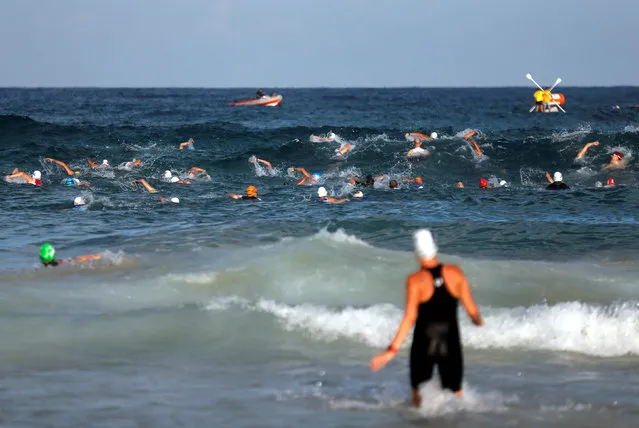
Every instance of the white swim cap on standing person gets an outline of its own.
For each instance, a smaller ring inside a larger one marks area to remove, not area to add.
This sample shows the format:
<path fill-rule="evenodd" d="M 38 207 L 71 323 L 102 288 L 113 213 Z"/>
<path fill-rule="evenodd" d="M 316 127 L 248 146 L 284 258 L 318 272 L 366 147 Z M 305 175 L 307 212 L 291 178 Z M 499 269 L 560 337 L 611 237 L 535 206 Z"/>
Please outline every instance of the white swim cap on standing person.
<path fill-rule="evenodd" d="M 430 135 L 430 136 L 432 139 L 436 139 L 438 138 L 438 134 L 436 132 L 432 132 Z"/>
<path fill-rule="evenodd" d="M 325 187 L 320 187 L 317 192 L 319 197 L 322 198 L 327 196 L 327 189 L 326 191 Z"/>
<path fill-rule="evenodd" d="M 414 247 L 416 255 L 420 258 L 427 259 L 431 259 L 436 257 L 438 250 L 431 232 L 427 229 L 421 229 L 413 234 Z"/>
<path fill-rule="evenodd" d="M 175 197 L 172 197 L 170 200 L 172 203 L 179 204 L 180 201 L 179 198 Z"/>
<path fill-rule="evenodd" d="M 34 171 L 33 176 L 34 179 L 41 179 L 41 172 L 39 170 L 35 170 L 37 171 Z"/>
<path fill-rule="evenodd" d="M 553 176 L 553 181 L 559 182 L 563 181 L 563 177 L 561 173 L 559 172 L 555 172 Z"/>
<path fill-rule="evenodd" d="M 171 177 L 170 181 L 171 183 L 175 183 L 179 181 L 179 178 L 174 176 L 172 177 Z"/>
<path fill-rule="evenodd" d="M 74 200 L 74 206 L 81 206 L 86 204 L 86 202 L 84 198 L 80 196 L 76 196 Z"/>
<path fill-rule="evenodd" d="M 164 173 L 164 177 L 167 178 L 171 178 L 172 176 L 172 175 L 171 171 L 167 170 Z"/>

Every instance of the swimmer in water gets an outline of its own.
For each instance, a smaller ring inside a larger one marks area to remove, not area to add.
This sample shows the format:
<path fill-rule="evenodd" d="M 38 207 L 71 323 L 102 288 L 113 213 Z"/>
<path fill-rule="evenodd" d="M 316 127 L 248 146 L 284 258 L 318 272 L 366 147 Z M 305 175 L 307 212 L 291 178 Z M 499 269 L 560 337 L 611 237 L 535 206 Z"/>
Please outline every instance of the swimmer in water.
<path fill-rule="evenodd" d="M 610 162 L 602 168 L 602 170 L 613 169 L 622 169 L 626 167 L 625 163 L 623 162 L 624 156 L 621 152 L 617 151 L 616 151 L 611 154 Z"/>
<path fill-rule="evenodd" d="M 480 178 L 479 183 L 479 185 L 480 189 L 493 188 L 493 184 L 492 186 L 485 178 Z"/>
<path fill-rule="evenodd" d="M 142 161 L 138 159 L 132 159 L 134 160 L 125 163 L 123 167 L 130 168 L 137 166 L 141 166 L 142 165 Z"/>
<path fill-rule="evenodd" d="M 335 154 L 338 156 L 342 156 L 352 149 L 352 147 L 350 143 L 343 144 L 340 148 L 335 150 Z"/>
<path fill-rule="evenodd" d="M 393 179 L 389 181 L 389 188 L 392 189 L 399 189 L 399 185 L 397 181 L 398 180 Z"/>
<path fill-rule="evenodd" d="M 587 152 L 590 147 L 594 146 L 598 146 L 600 145 L 599 141 L 593 141 L 595 142 L 590 142 L 584 145 L 582 149 L 580 150 L 575 159 L 581 159 L 585 158 Z"/>
<path fill-rule="evenodd" d="M 317 195 L 318 193 L 318 200 L 319 202 L 328 203 L 341 203 L 349 201 L 350 200 L 346 198 L 338 199 L 331 197 L 329 197 L 326 189 L 322 186 L 322 187 L 318 188 Z"/>
<path fill-rule="evenodd" d="M 73 176 L 77 174 L 79 175 L 81 171 L 75 171 L 75 172 L 68 167 L 67 164 L 59 160 L 54 159 L 50 158 L 45 158 L 46 161 L 55 163 L 63 168 L 69 176 Z"/>
<path fill-rule="evenodd" d="M 439 263 L 437 256 L 438 249 L 430 231 L 426 229 L 416 231 L 413 238 L 416 258 L 419 264 L 419 270 L 408 275 L 406 279 L 406 300 L 404 316 L 393 339 L 386 350 L 370 360 L 370 367 L 374 372 L 382 369 L 398 352 L 406 337 L 413 329 L 413 337 L 410 354 L 410 379 L 413 406 L 418 407 L 422 404 L 418 386 L 432 378 L 434 366 L 438 366 L 441 388 L 449 390 L 457 396 L 461 396 L 464 367 L 457 312 L 460 301 L 471 321 L 477 326 L 482 326 L 484 322 L 473 298 L 468 281 L 461 268 L 456 265 Z"/>
<path fill-rule="evenodd" d="M 43 243 L 40 249 L 40 259 L 42 263 L 45 267 L 54 266 L 58 266 L 64 264 L 76 263 L 78 262 L 93 261 L 101 259 L 102 255 L 98 254 L 90 255 L 85 255 L 81 256 L 71 259 L 60 260 L 56 260 L 56 253 L 54 247 L 49 243 Z"/>
<path fill-rule="evenodd" d="M 188 173 L 189 178 L 193 179 L 202 176 L 210 178 L 207 173 L 207 171 L 201 168 L 196 167 L 192 167 L 189 171 L 189 175 Z"/>
<path fill-rule="evenodd" d="M 430 152 L 422 147 L 423 141 L 418 138 L 416 138 L 413 143 L 414 145 L 413 149 L 409 150 L 407 154 L 407 157 L 420 157 L 427 156 L 431 153 Z"/>
<path fill-rule="evenodd" d="M 256 187 L 252 185 L 251 185 L 247 187 L 244 195 L 238 194 L 231 194 L 230 193 L 229 198 L 234 199 L 249 200 L 254 201 L 261 201 L 261 200 L 258 196 L 258 192 Z"/>
<path fill-rule="evenodd" d="M 79 211 L 85 211 L 88 209 L 88 205 L 86 200 L 85 198 L 81 196 L 77 196 L 73 201 L 74 207 L 73 209 Z"/>
<path fill-rule="evenodd" d="M 178 177 L 172 175 L 171 171 L 167 170 L 166 169 L 163 176 L 165 180 L 171 183 L 178 184 L 183 184 L 190 185 L 191 181 L 183 179 L 181 179 Z"/>
<path fill-rule="evenodd" d="M 418 189 L 423 189 L 423 181 L 421 177 L 416 177 L 414 180 L 406 177 L 402 177 L 402 181 L 407 182 L 415 183 L 419 185 Z"/>
<path fill-rule="evenodd" d="M 104 159 L 103 159 L 101 164 L 96 163 L 91 160 L 90 158 L 86 158 L 87 161 L 89 165 L 93 168 L 102 168 L 111 167 L 111 166 L 108 160 Z"/>
<path fill-rule="evenodd" d="M 483 157 L 483 152 L 482 152 L 480 147 L 479 146 L 471 137 L 475 135 L 477 131 L 471 131 L 469 132 L 463 136 L 464 140 L 468 141 L 472 145 L 474 152 L 475 150 L 476 157 L 480 158 Z"/>
<path fill-rule="evenodd" d="M 5 179 L 9 180 L 13 180 L 19 178 L 20 178 L 26 181 L 26 183 L 31 184 L 37 186 L 42 186 L 43 184 L 41 180 L 41 172 L 38 170 L 34 171 L 32 176 L 15 168 L 10 175 L 5 176 Z"/>
<path fill-rule="evenodd" d="M 547 171 L 545 175 L 547 179 L 550 183 L 546 188 L 546 190 L 568 190 L 571 188 L 563 182 L 563 175 L 559 172 L 555 172 L 552 179 Z"/>
<path fill-rule="evenodd" d="M 179 198 L 176 197 L 166 198 L 159 196 L 158 199 L 159 202 L 164 203 L 179 204 L 180 202 Z"/>
<path fill-rule="evenodd" d="M 329 132 L 326 137 L 324 137 L 316 135 L 311 135 L 308 139 L 312 142 L 331 142 L 335 140 L 336 136 L 333 132 Z"/>
<path fill-rule="evenodd" d="M 306 184 L 309 185 L 319 184 L 318 183 L 322 175 L 318 173 L 311 174 L 303 168 L 291 167 L 287 169 L 290 174 L 296 171 L 301 172 L 304 176 L 295 184 L 300 185 Z"/>
<path fill-rule="evenodd" d="M 68 187 L 80 187 L 91 188 L 91 186 L 88 182 L 79 180 L 79 179 L 72 177 L 67 177 L 64 181 L 64 185 Z"/>
<path fill-rule="evenodd" d="M 459 188 L 464 188 L 464 186 L 463 182 L 459 181 L 458 183 L 457 181 L 456 187 Z"/>
<path fill-rule="evenodd" d="M 407 133 L 406 132 L 405 137 L 408 141 L 413 142 L 417 139 L 423 140 L 432 139 L 434 139 L 433 140 L 438 138 L 438 136 L 436 132 L 432 132 L 429 136 L 422 133 L 414 132 L 410 132 L 412 133 Z"/>
<path fill-rule="evenodd" d="M 249 159 L 249 163 L 255 164 L 257 167 L 259 162 L 260 163 L 264 165 L 267 169 L 268 174 L 271 175 L 275 175 L 275 171 L 273 168 L 271 163 L 265 160 L 254 157 L 256 156 L 251 156 Z"/>
<path fill-rule="evenodd" d="M 150 185 L 144 178 L 140 178 L 140 179 L 135 180 L 130 183 L 131 185 L 142 184 L 146 190 L 150 193 L 157 193 L 157 190 Z"/>
<path fill-rule="evenodd" d="M 179 145 L 179 150 L 183 150 L 186 146 L 187 147 L 192 150 L 193 149 L 194 141 L 191 137 L 189 140 L 185 142 L 181 142 Z"/>

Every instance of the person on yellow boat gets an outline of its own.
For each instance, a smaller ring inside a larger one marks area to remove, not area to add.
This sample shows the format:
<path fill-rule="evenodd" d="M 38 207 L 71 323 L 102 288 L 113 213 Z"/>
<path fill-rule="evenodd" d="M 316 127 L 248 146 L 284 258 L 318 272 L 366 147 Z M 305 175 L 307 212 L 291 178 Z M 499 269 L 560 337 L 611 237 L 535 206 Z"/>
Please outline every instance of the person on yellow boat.
<path fill-rule="evenodd" d="M 54 159 L 50 158 L 45 158 L 46 161 L 55 163 L 62 167 L 66 171 L 69 176 L 73 176 L 80 173 L 79 171 L 74 172 L 74 171 L 69 168 L 65 163 L 59 160 Z"/>
<path fill-rule="evenodd" d="M 533 96 L 535 101 L 535 112 L 542 112 L 543 110 L 543 90 L 539 89 L 538 90 L 534 92 Z"/>
<path fill-rule="evenodd" d="M 547 87 L 543 90 L 542 97 L 543 107 L 542 111 L 544 111 L 549 108 L 549 103 L 551 102 L 552 98 L 552 94 L 549 87 Z"/>
<path fill-rule="evenodd" d="M 56 260 L 56 253 L 54 247 L 49 243 L 43 243 L 40 249 L 40 259 L 42 263 L 45 267 L 54 266 L 58 266 L 62 264 L 66 264 L 79 262 L 92 261 L 101 259 L 102 255 L 101 254 L 87 255 L 80 256 L 70 259 Z"/>
<path fill-rule="evenodd" d="M 228 198 L 235 199 L 250 200 L 254 201 L 258 201 L 262 200 L 258 197 L 258 192 L 256 187 L 252 185 L 251 185 L 247 187 L 244 195 L 238 194 L 231 193 Z"/>

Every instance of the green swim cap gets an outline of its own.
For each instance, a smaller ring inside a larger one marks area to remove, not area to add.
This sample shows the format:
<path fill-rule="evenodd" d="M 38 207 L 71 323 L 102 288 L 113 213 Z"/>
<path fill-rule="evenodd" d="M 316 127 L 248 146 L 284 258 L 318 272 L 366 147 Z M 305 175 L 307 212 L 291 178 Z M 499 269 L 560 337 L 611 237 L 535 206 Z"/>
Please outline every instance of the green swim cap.
<path fill-rule="evenodd" d="M 47 263 L 51 262 L 55 260 L 55 250 L 53 246 L 49 243 L 43 243 L 40 249 L 40 258 L 43 263 Z"/>

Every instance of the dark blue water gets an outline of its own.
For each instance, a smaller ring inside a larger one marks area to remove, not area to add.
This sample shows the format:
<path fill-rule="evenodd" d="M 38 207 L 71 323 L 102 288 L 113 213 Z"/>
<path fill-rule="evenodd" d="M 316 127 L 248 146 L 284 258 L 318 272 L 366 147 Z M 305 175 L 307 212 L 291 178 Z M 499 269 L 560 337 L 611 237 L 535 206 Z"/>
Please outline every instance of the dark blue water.
<path fill-rule="evenodd" d="M 638 210 L 639 88 L 564 88 L 566 113 L 530 114 L 533 89 L 302 89 L 268 88 L 285 96 L 281 108 L 229 107 L 228 102 L 251 97 L 254 89 L 0 89 L 0 172 L 41 170 L 43 187 L 1 180 L 0 293 L 0 339 L 7 345 L 0 353 L 0 372 L 8 383 L 0 398 L 13 409 L 5 418 L 15 426 L 67 426 L 74 421 L 89 425 L 101 418 L 146 421 L 156 426 L 209 422 L 211 412 L 240 426 L 293 426 L 292 420 L 317 420 L 317 425 L 396 426 L 422 416 L 405 413 L 403 403 L 407 396 L 405 357 L 378 375 L 367 371 L 368 358 L 392 338 L 403 307 L 403 279 L 414 267 L 410 234 L 420 226 L 433 229 L 442 253 L 465 268 L 487 323 L 479 330 L 463 321 L 470 398 L 459 405 L 437 391 L 421 414 L 429 418 L 453 418 L 461 426 L 494 426 L 509 423 L 584 426 L 606 413 L 609 425 L 624 426 L 638 412 L 636 366 L 639 353 Z M 38 248 L 43 241 L 53 242 L 61 259 L 87 253 L 103 253 L 101 262 L 49 270 L 38 266 Z M 295 185 L 301 174 L 286 171 L 290 166 L 321 173 L 320 183 L 333 196 L 351 199 L 336 205 L 317 203 L 317 186 Z M 405 132 L 435 133 L 440 137 L 424 144 L 432 154 L 424 159 L 409 159 Z M 92 186 L 88 189 L 65 187 L 66 171 L 44 158 L 60 159 Z M 163 180 L 165 169 L 185 179 L 191 166 L 205 169 L 209 177 L 194 178 L 189 186 Z M 547 192 L 545 172 L 561 171 L 570 191 Z M 373 189 L 348 185 L 350 176 L 386 175 Z M 230 200 L 229 193 L 242 193 L 249 184 L 258 187 L 260 203 Z M 614 150 L 624 153 L 624 169 L 601 171 Z M 476 141 L 485 155 L 479 159 L 461 136 L 477 129 Z M 248 162 L 251 155 L 271 162 L 276 171 L 271 176 Z M 507 187 L 479 189 L 479 178 L 508 182 Z M 600 141 L 581 162 L 574 159 L 585 142 Z M 336 142 L 310 143 L 309 136 L 335 132 Z M 159 192 L 151 194 L 130 182 L 144 177 Z M 149 416 L 153 407 L 171 410 L 174 420 Z M 91 169 L 86 159 L 109 160 L 113 168 Z M 88 200 L 88 210 L 72 209 L 76 195 Z M 334 150 L 349 142 L 354 148 L 338 158 Z M 423 190 L 401 178 L 423 177 Z M 158 197 L 179 197 L 180 204 L 160 203 Z M 604 386 L 605 378 L 620 379 L 617 389 Z M 193 138 L 193 149 L 178 150 L 179 143 Z M 398 191 L 387 188 L 390 178 L 401 181 Z M 597 188 L 609 178 L 616 180 L 617 187 Z M 364 199 L 352 199 L 355 190 L 363 190 Z M 126 167 L 134 158 L 142 161 L 142 166 Z M 83 385 L 69 392 L 68 383 Z"/>

